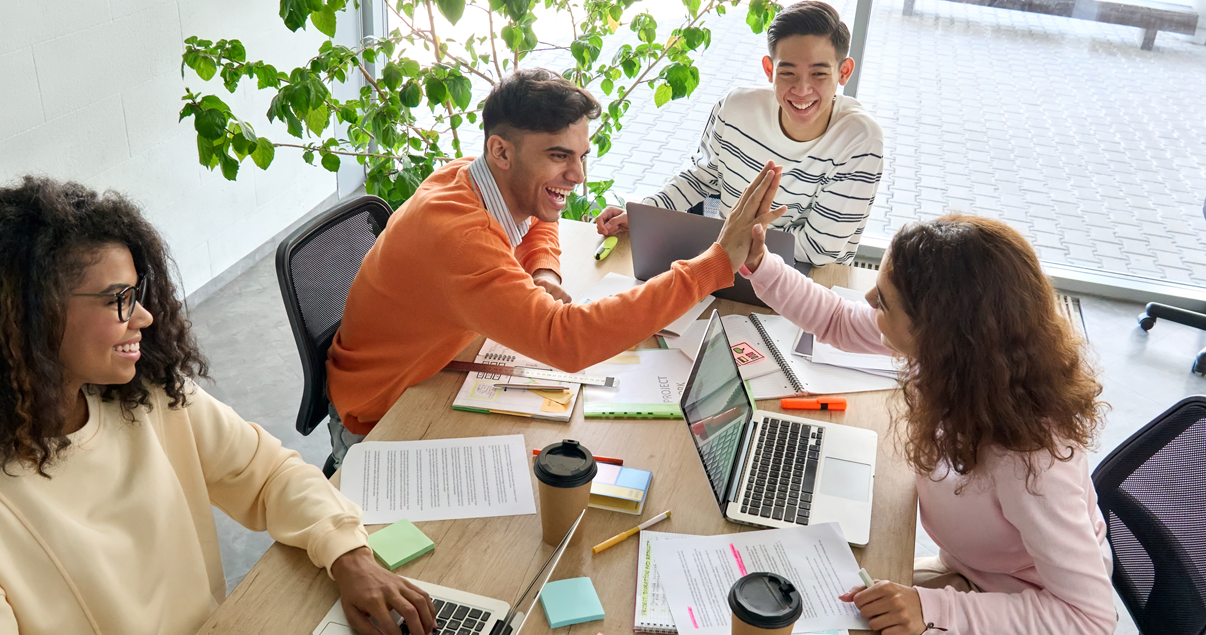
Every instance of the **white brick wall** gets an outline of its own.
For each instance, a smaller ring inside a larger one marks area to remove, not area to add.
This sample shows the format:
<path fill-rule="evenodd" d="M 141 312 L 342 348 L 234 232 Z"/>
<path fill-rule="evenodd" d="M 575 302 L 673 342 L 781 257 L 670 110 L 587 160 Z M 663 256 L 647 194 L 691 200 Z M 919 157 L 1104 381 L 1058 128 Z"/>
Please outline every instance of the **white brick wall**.
<path fill-rule="evenodd" d="M 336 191 L 335 175 L 303 163 L 298 152 L 281 148 L 268 172 L 259 170 L 249 159 L 242 164 L 238 181 L 230 182 L 198 165 L 192 120 L 177 121 L 185 88 L 220 96 L 263 137 L 290 142 L 283 126 L 269 125 L 264 116 L 271 95 L 254 90 L 254 81 L 230 95 L 217 78 L 206 84 L 188 69 L 182 79 L 180 72 L 183 39 L 193 34 L 211 40 L 239 38 L 246 46 L 249 60 L 262 59 L 286 72 L 313 56 L 322 37 L 313 27 L 291 34 L 280 21 L 276 0 L 50 0 L 46 2 L 0 1 L 0 89 L 4 96 L 0 116 L 0 183 L 10 183 L 25 173 L 75 180 L 96 188 L 117 190 L 135 199 L 168 241 L 182 273 L 185 294 L 194 291 L 234 265 Z"/>

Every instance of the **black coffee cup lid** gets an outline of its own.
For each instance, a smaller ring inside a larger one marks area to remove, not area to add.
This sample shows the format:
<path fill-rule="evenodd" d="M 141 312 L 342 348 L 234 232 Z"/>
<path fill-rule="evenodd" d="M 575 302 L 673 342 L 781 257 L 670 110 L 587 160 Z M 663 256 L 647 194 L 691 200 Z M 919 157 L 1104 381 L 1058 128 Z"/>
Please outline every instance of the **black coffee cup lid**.
<path fill-rule="evenodd" d="M 544 448 L 536 459 L 534 469 L 535 474 L 540 481 L 553 487 L 566 488 L 577 487 L 591 482 L 598 472 L 597 464 L 591 452 L 576 441 L 567 439 Z"/>
<path fill-rule="evenodd" d="M 799 592 L 789 580 L 777 574 L 768 572 L 757 572 L 746 575 L 735 582 L 728 597 L 730 607 L 736 617 L 745 623 L 759 628 L 770 629 L 782 628 L 796 622 L 802 613 L 803 607 Z"/>

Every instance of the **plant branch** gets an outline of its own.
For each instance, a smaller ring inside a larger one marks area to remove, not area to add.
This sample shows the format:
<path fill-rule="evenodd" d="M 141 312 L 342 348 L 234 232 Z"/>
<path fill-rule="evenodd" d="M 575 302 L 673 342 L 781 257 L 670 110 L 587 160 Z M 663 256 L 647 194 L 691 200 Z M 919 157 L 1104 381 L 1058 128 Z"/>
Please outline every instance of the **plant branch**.
<path fill-rule="evenodd" d="M 495 43 L 495 32 L 493 26 L 493 11 L 487 11 L 488 19 L 489 37 L 493 63 L 500 82 L 503 77 L 502 69 L 499 65 L 498 56 Z"/>
<path fill-rule="evenodd" d="M 644 83 L 646 75 L 660 63 L 670 51 L 671 46 L 665 46 L 654 61 L 647 66 L 623 92 L 619 95 L 615 101 L 622 102 L 641 84 Z M 696 17 L 691 20 L 684 26 L 680 29 L 690 28 L 704 15 L 711 12 L 718 0 L 710 0 L 707 6 L 702 10 L 697 13 Z M 605 111 L 599 122 L 599 125 L 591 136 L 592 141 L 602 128 L 604 124 L 610 120 L 610 113 Z"/>
<path fill-rule="evenodd" d="M 388 101 L 388 95 L 379 85 L 363 65 L 359 65 L 358 67 L 366 80 L 377 92 L 383 102 Z"/>
<path fill-rule="evenodd" d="M 430 36 L 427 32 L 415 27 L 393 6 L 388 3 L 386 3 L 390 9 L 411 31 L 410 35 L 416 35 L 425 41 L 430 42 L 437 50 L 437 61 L 441 53 L 464 68 L 486 81 L 491 85 L 495 85 L 496 81 L 478 70 L 471 64 L 467 61 L 447 51 L 442 51 L 438 43 L 438 38 L 434 37 L 434 30 Z"/>
<path fill-rule="evenodd" d="M 430 0 L 424 0 L 428 15 L 431 35 L 434 40 L 433 44 L 435 48 L 436 61 L 441 63 L 443 54 L 435 28 L 434 13 Z"/>

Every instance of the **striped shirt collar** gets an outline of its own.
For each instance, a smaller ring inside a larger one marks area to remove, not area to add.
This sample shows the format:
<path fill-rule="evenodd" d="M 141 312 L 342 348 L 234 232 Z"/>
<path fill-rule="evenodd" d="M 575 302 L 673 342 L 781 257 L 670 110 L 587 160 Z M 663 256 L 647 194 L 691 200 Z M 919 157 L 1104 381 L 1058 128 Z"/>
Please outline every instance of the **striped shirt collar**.
<path fill-rule="evenodd" d="M 487 210 L 502 226 L 507 235 L 512 248 L 517 247 L 522 241 L 530 227 L 530 218 L 525 219 L 522 223 L 516 224 L 489 168 L 485 155 L 476 158 L 469 164 L 468 169 L 480 196 Z"/>

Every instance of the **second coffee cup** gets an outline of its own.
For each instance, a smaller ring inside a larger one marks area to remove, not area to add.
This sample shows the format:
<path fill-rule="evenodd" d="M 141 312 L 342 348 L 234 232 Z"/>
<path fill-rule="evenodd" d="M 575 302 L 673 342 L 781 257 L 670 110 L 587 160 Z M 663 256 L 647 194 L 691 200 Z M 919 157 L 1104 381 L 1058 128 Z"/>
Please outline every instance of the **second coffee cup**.
<path fill-rule="evenodd" d="M 789 580 L 777 574 L 768 572 L 755 572 L 738 579 L 731 589 L 728 599 L 733 616 L 731 630 L 732 635 L 790 635 L 793 626 L 802 614 L 803 606 L 799 592 Z"/>
<path fill-rule="evenodd" d="M 589 502 L 591 483 L 599 470 L 591 452 L 574 440 L 564 440 L 544 448 L 535 461 L 534 472 L 539 483 L 540 510 L 543 540 L 547 545 L 558 545 L 580 514 L 585 510 Z M 576 544 L 584 533 L 579 529 L 569 544 Z"/>

